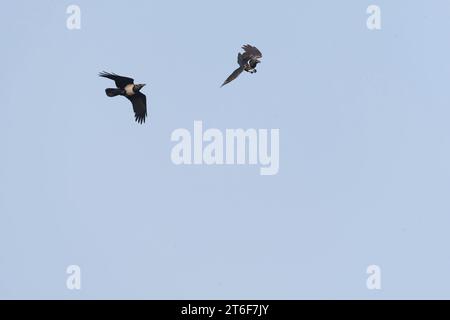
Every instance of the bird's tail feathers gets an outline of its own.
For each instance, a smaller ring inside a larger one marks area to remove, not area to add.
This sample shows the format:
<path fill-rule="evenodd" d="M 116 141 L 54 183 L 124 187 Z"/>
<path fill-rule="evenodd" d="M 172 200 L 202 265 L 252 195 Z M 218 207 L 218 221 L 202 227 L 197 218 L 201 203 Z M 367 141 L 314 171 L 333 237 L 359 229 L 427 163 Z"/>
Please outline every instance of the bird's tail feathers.
<path fill-rule="evenodd" d="M 119 95 L 123 93 L 123 89 L 113 88 L 107 88 L 105 91 L 107 96 L 109 97 L 113 97 Z"/>
<path fill-rule="evenodd" d="M 225 81 L 221 86 L 222 87 L 234 80 L 244 71 L 244 68 L 242 67 L 240 67 L 234 71 Z"/>

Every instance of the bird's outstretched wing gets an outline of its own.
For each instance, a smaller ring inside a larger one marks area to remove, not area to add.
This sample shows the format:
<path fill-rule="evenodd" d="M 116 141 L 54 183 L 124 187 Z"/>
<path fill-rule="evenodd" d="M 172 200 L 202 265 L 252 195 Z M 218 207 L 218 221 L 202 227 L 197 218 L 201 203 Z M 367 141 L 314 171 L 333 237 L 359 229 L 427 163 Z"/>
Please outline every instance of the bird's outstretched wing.
<path fill-rule="evenodd" d="M 139 92 L 131 96 L 126 96 L 131 102 L 133 106 L 133 109 L 135 114 L 135 118 L 136 122 L 141 123 L 139 124 L 145 123 L 145 120 L 147 116 L 147 106 L 146 97 L 143 93 Z"/>
<path fill-rule="evenodd" d="M 99 76 L 102 77 L 110 79 L 114 81 L 117 87 L 117 88 L 124 89 L 126 85 L 130 84 L 134 84 L 134 79 L 127 77 L 120 76 L 116 74 L 103 71 L 104 72 L 99 73 Z"/>
<path fill-rule="evenodd" d="M 225 81 L 222 85 L 221 87 L 222 87 L 227 84 L 234 80 L 243 72 L 244 68 L 241 66 L 232 73 Z"/>
<path fill-rule="evenodd" d="M 253 58 L 258 59 L 262 58 L 262 53 L 255 47 L 248 44 L 242 47 L 243 50 L 244 48 L 244 57 L 249 57 Z"/>
<path fill-rule="evenodd" d="M 238 53 L 237 61 L 238 65 L 242 67 L 245 64 L 244 57 L 241 53 Z"/>

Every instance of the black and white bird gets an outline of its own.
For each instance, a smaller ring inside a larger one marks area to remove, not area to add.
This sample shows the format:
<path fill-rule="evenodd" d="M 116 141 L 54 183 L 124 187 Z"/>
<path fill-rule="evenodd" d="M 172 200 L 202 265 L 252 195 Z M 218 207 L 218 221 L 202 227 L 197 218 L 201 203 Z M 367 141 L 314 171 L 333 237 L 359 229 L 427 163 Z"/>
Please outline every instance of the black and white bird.
<path fill-rule="evenodd" d="M 255 47 L 247 44 L 242 47 L 245 53 L 239 53 L 237 61 L 240 67 L 234 71 L 225 81 L 222 85 L 222 87 L 227 84 L 234 80 L 244 71 L 248 72 L 252 74 L 257 72 L 256 68 L 259 63 L 261 63 L 260 59 L 262 58 L 262 53 Z"/>
<path fill-rule="evenodd" d="M 146 96 L 139 91 L 146 85 L 144 84 L 134 84 L 134 79 L 117 75 L 117 74 L 105 72 L 101 72 L 98 76 L 114 80 L 117 88 L 108 88 L 105 90 L 107 97 L 112 97 L 120 95 L 125 97 L 131 101 L 135 115 L 135 121 L 141 124 L 144 123 L 147 116 L 147 107 Z"/>

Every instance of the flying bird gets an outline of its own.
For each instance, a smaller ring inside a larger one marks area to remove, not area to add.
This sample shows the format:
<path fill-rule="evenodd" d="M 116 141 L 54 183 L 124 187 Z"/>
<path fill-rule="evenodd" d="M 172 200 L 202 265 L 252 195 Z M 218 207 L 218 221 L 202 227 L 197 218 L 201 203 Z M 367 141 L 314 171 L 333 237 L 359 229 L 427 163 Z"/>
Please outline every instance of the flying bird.
<path fill-rule="evenodd" d="M 262 53 L 255 47 L 247 44 L 242 47 L 245 53 L 238 53 L 238 57 L 237 62 L 239 64 L 239 68 L 234 71 L 225 81 L 222 85 L 222 87 L 227 84 L 234 80 L 244 71 L 248 72 L 252 74 L 257 72 L 256 68 L 259 63 L 261 63 L 260 59 L 262 58 Z"/>
<path fill-rule="evenodd" d="M 107 97 L 114 97 L 120 95 L 125 97 L 131 101 L 135 115 L 135 120 L 140 124 L 144 123 L 147 116 L 147 107 L 146 96 L 139 91 L 146 85 L 144 84 L 134 84 L 134 79 L 117 75 L 117 74 L 102 71 L 98 76 L 114 80 L 117 88 L 108 88 L 105 90 Z"/>

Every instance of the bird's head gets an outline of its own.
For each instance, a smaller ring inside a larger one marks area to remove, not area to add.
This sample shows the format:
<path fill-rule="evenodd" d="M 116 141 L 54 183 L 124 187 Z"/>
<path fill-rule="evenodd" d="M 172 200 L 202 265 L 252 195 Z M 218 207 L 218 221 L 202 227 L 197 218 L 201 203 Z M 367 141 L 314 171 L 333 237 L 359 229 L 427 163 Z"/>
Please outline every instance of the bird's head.
<path fill-rule="evenodd" d="M 134 90 L 135 92 L 139 92 L 146 84 L 138 84 L 134 85 Z"/>
<path fill-rule="evenodd" d="M 248 62 L 248 63 L 250 67 L 254 69 L 255 68 L 256 68 L 259 63 L 260 63 L 262 62 L 257 59 L 253 59 Z"/>

